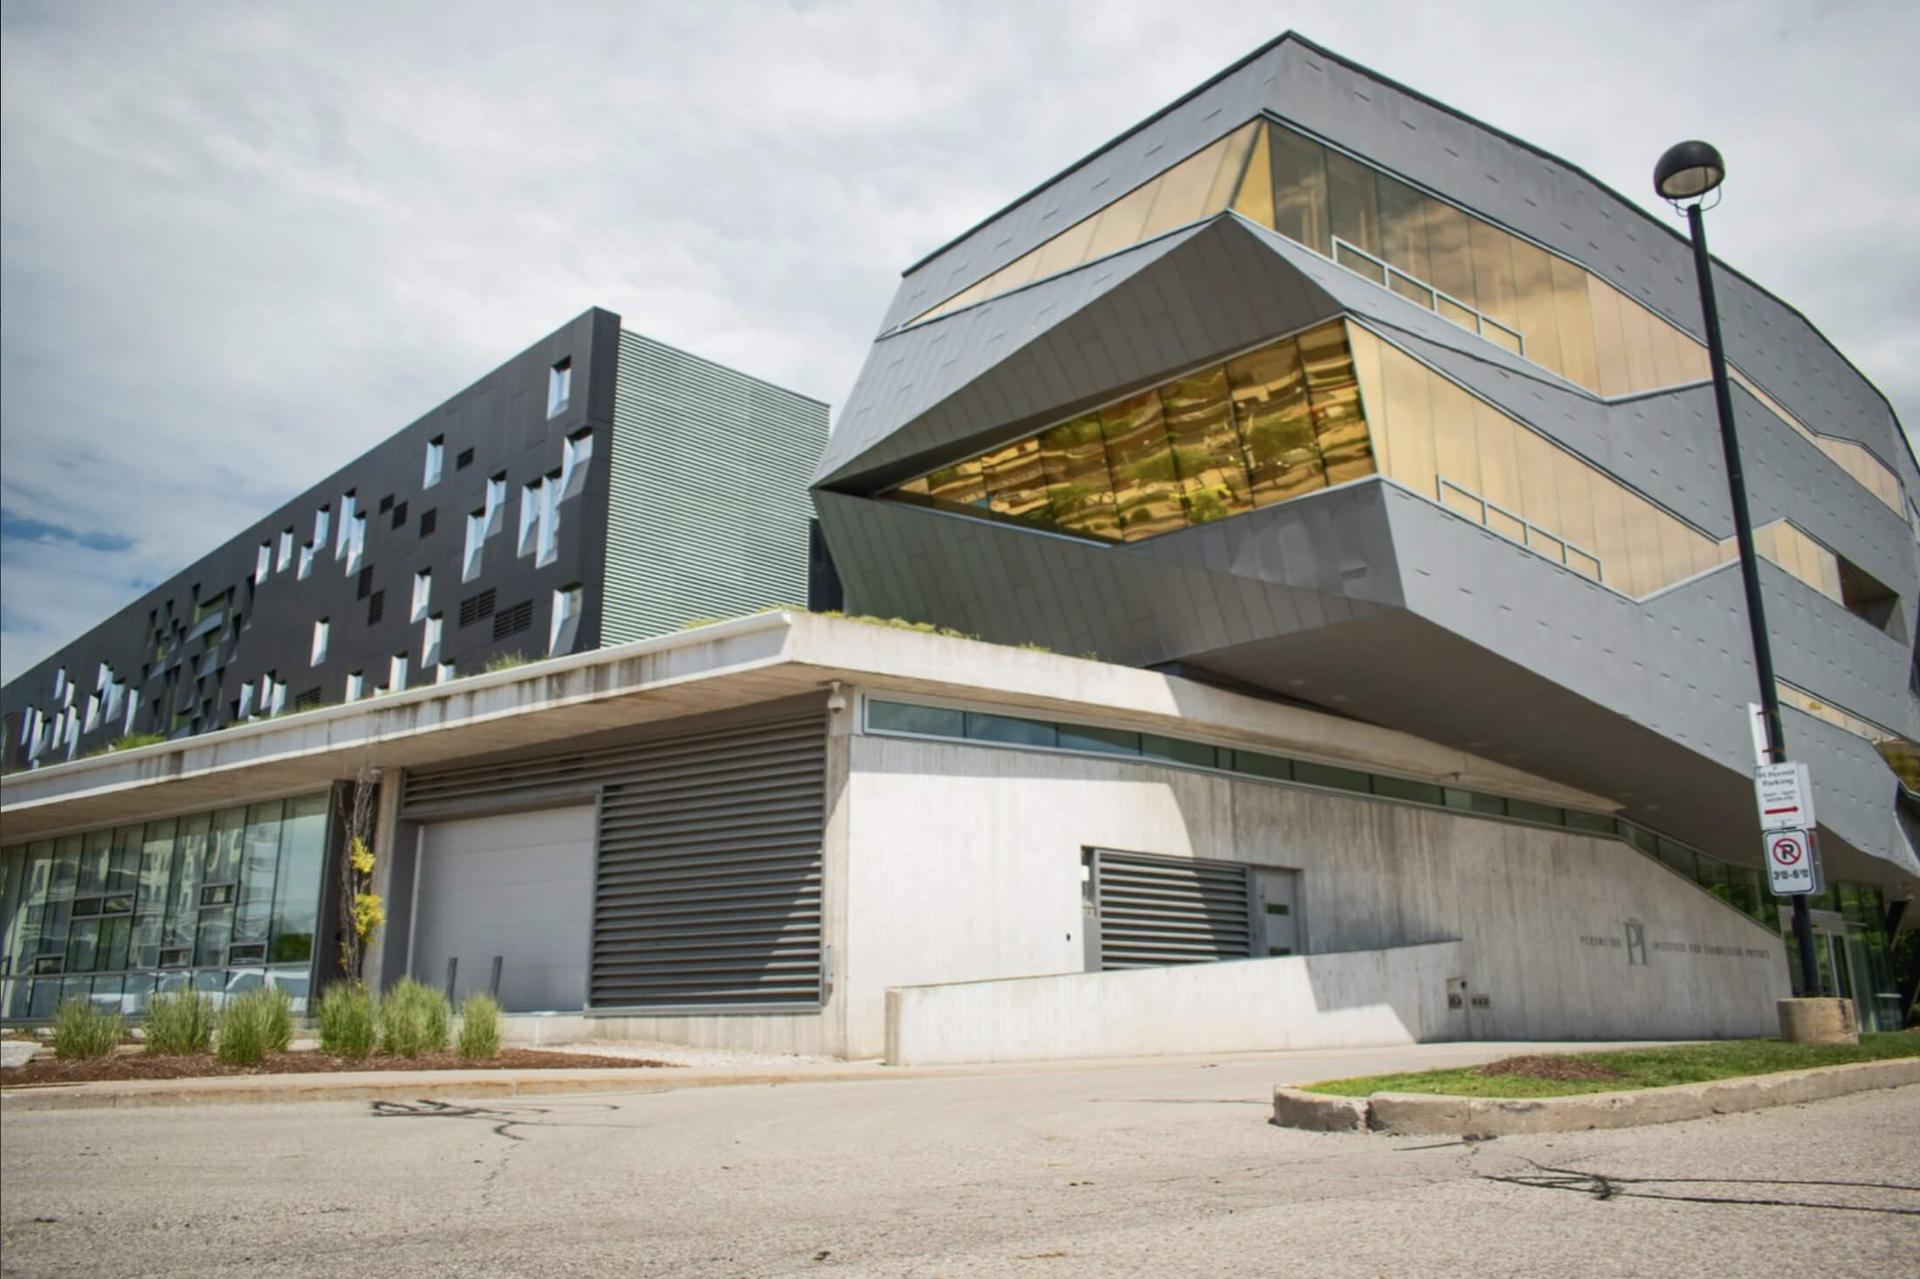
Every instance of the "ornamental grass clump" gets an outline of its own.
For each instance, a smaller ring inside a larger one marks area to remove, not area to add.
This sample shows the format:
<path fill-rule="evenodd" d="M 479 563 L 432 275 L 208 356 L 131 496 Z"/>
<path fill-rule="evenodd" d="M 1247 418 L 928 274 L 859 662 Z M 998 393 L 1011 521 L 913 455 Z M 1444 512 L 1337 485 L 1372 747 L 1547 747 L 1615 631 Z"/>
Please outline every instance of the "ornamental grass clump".
<path fill-rule="evenodd" d="M 109 1013 L 97 1007 L 88 999 L 76 996 L 65 1000 L 57 1009 L 52 1032 L 52 1041 L 56 1058 L 63 1060 L 97 1059 L 108 1056 L 122 1040 L 125 1021 L 118 1012 Z"/>
<path fill-rule="evenodd" d="M 229 999 L 218 1017 L 216 1052 L 221 1061 L 234 1065 L 258 1065 L 270 1053 L 286 1052 L 292 1042 L 293 1026 L 289 997 L 284 989 L 260 987 Z"/>
<path fill-rule="evenodd" d="M 476 993 L 468 997 L 461 1006 L 461 1021 L 456 1043 L 459 1056 L 467 1060 L 489 1060 L 499 1056 L 502 1040 L 501 1011 L 498 1002 L 489 995 Z"/>
<path fill-rule="evenodd" d="M 155 994 L 148 1004 L 144 1018 L 145 1053 L 151 1055 L 188 1055 L 206 1053 L 211 1046 L 215 1025 L 215 1015 L 211 1000 L 198 991 L 189 989 L 180 992 Z"/>
<path fill-rule="evenodd" d="M 371 1055 L 376 1041 L 376 1027 L 373 1000 L 366 988 L 356 983 L 336 982 L 325 989 L 318 1003 L 315 1020 L 320 1048 L 323 1052 L 343 1057 L 358 1059 Z"/>
<path fill-rule="evenodd" d="M 444 1051 L 448 1044 L 451 1016 L 449 1003 L 443 993 L 405 977 L 382 996 L 377 1009 L 381 1049 L 389 1055 L 407 1058 Z"/>

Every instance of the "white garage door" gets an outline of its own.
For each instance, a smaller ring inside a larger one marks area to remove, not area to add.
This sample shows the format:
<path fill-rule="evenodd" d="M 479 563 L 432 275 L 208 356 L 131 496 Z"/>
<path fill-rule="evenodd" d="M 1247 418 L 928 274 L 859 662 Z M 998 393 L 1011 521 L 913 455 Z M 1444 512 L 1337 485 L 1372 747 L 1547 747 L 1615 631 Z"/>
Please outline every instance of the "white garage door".
<path fill-rule="evenodd" d="M 414 978 L 438 989 L 444 986 L 449 958 L 457 959 L 456 1000 L 488 989 L 495 956 L 503 961 L 499 998 L 506 1012 L 579 1011 L 584 1005 L 593 887 L 594 809 L 584 807 L 426 825 L 417 872 L 411 970 Z"/>

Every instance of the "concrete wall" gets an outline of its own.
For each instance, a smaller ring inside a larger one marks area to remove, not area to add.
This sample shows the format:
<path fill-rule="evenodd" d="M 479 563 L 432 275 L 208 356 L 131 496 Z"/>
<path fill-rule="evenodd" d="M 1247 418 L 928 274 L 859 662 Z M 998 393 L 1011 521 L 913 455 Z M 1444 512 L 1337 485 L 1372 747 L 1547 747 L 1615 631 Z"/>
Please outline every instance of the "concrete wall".
<path fill-rule="evenodd" d="M 901 1065 L 1147 1055 L 1171 1053 L 1356 1048 L 1458 1038 L 1466 1015 L 1447 1011 L 1447 982 L 1463 964 L 1459 942 L 1390 949 L 896 989 L 887 992 L 887 1063 Z"/>
<path fill-rule="evenodd" d="M 844 976 L 846 1051 L 856 1057 L 884 1051 L 887 988 L 1083 972 L 1080 867 L 1083 846 L 1232 860 L 1301 870 L 1300 909 L 1309 953 L 1372 950 L 1459 939 L 1465 975 L 1488 1005 L 1475 1011 L 1474 1034 L 1487 1038 L 1697 1037 L 1773 1033 L 1775 999 L 1789 993 L 1781 939 L 1620 841 L 1143 763 L 1042 752 L 862 735 L 851 738 Z M 1638 924 L 1646 962 L 1627 946 L 1629 924 Z"/>

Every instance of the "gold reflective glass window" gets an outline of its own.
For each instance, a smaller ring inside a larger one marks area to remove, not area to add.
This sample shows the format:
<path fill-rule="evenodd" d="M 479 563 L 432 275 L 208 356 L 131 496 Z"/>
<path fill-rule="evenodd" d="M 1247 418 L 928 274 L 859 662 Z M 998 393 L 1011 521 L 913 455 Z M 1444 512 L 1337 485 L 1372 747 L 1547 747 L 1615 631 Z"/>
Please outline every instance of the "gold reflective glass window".
<path fill-rule="evenodd" d="M 932 319 L 1056 274 L 1226 209 L 1241 181 L 1255 138 L 1266 127 L 1257 119 L 1241 126 L 1079 221 L 1013 261 L 914 318 L 910 324 Z"/>
<path fill-rule="evenodd" d="M 1114 505 L 1114 492 L 1098 415 L 1086 415 L 1061 424 L 1041 433 L 1038 438 L 1043 469 L 1048 483 L 1049 507 L 1056 527 L 1062 531 L 1105 540 L 1118 538 L 1118 523 Z"/>
<path fill-rule="evenodd" d="M 1251 480 L 1252 497 L 1256 506 L 1267 506 L 1325 486 L 1327 479 L 1316 443 L 1305 378 L 1296 344 L 1283 341 L 1227 363 L 1236 424 L 1245 449 Z"/>
<path fill-rule="evenodd" d="M 1344 329 L 1337 325 L 1317 329 L 1301 336 L 1299 344 L 1313 417 L 1315 440 L 1329 484 L 1337 484 L 1372 473 L 1375 468 L 1365 420 L 1361 411 L 1358 384 Z"/>
<path fill-rule="evenodd" d="M 1134 540 L 1250 511 L 1329 484 L 1329 467 L 1339 480 L 1370 474 L 1375 466 L 1355 367 L 1342 322 L 1334 322 L 1194 373 L 900 484 L 882 497 L 1107 541 Z"/>
<path fill-rule="evenodd" d="M 1250 484 L 1246 463 L 1233 421 L 1228 381 L 1224 367 L 1217 366 L 1160 388 L 1159 394 L 1189 522 L 1202 523 L 1251 510 Z"/>
<path fill-rule="evenodd" d="M 1324 147 L 1288 129 L 1270 128 L 1269 133 L 1272 161 L 1274 229 L 1325 256 L 1332 255 L 1328 209 L 1327 153 Z"/>
<path fill-rule="evenodd" d="M 1582 576 L 1629 595 L 1642 596 L 1730 558 L 1726 550 L 1589 464 L 1358 325 L 1349 325 L 1352 361 L 1365 397 L 1372 445 L 1390 479 Z"/>
<path fill-rule="evenodd" d="M 1117 519 L 1122 536 L 1130 541 L 1174 530 L 1185 524 L 1163 413 L 1157 393 L 1148 391 L 1100 411 L 1100 421 L 1106 446 L 1108 466 L 1113 478 Z"/>

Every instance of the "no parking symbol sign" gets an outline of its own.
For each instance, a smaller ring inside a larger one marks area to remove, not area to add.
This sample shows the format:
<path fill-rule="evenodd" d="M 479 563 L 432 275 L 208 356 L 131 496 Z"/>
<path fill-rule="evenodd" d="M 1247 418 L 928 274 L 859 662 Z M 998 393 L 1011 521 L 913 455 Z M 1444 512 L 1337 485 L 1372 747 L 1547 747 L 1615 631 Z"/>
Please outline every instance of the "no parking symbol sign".
<path fill-rule="evenodd" d="M 1820 893 L 1823 886 L 1812 834 L 1803 828 L 1767 831 L 1763 836 L 1769 873 L 1771 890 L 1777 897 Z"/>

